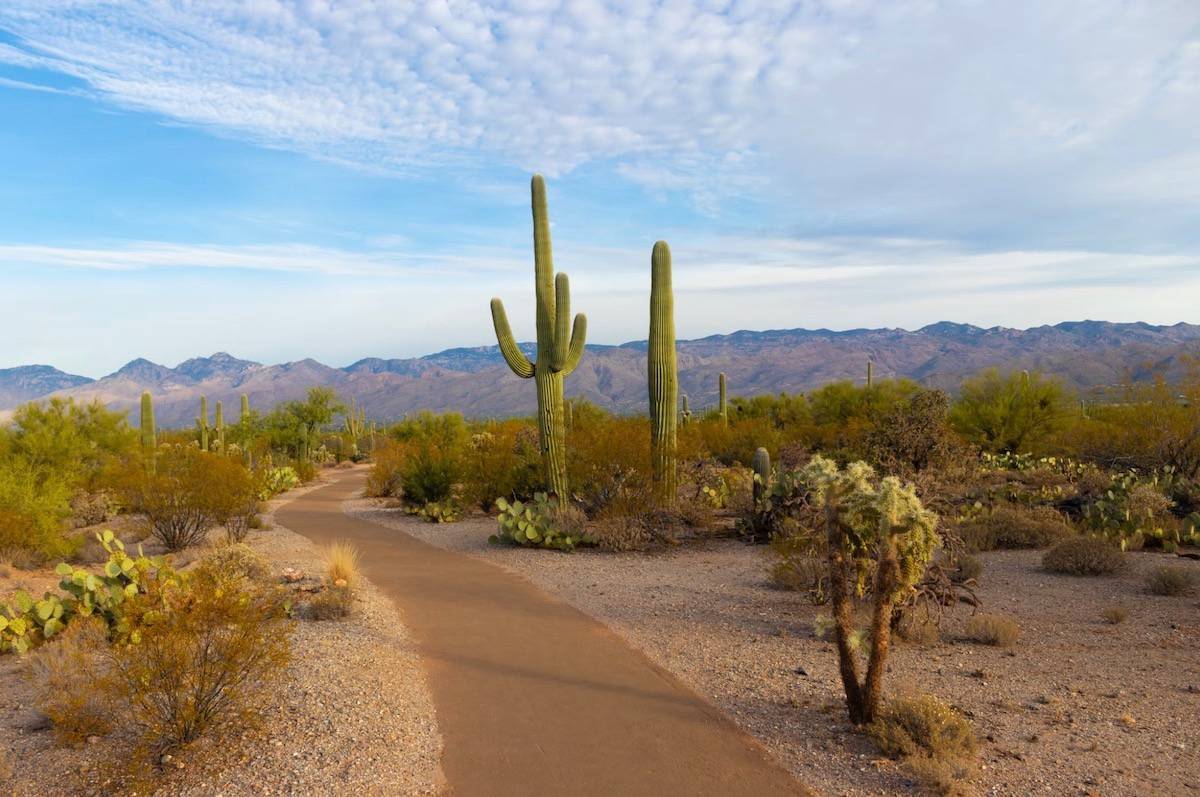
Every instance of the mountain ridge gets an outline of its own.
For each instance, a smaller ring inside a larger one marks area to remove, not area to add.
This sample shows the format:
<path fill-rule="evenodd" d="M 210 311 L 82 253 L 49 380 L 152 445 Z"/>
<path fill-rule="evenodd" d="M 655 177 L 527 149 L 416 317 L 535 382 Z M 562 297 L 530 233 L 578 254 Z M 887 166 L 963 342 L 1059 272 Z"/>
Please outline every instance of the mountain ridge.
<path fill-rule="evenodd" d="M 840 378 L 863 381 L 867 359 L 874 361 L 877 378 L 908 377 L 928 385 L 953 390 L 962 378 L 987 367 L 1040 369 L 1079 389 L 1117 383 L 1127 378 L 1145 378 L 1155 369 L 1180 370 L 1183 357 L 1200 352 L 1200 326 L 1182 322 L 1171 325 L 1083 320 L 1027 328 L 989 327 L 942 321 L 912 331 L 895 328 L 741 330 L 678 342 L 680 387 L 698 409 L 715 400 L 717 372 L 727 372 L 732 395 L 784 391 L 797 393 Z M 511 375 L 496 345 L 453 348 L 413 358 L 364 357 L 338 368 L 307 358 L 269 366 L 222 352 L 187 359 L 172 369 L 139 357 L 98 380 L 70 375 L 44 365 L 0 370 L 0 411 L 52 394 L 99 400 L 117 409 L 133 409 L 143 389 L 153 392 L 160 426 L 190 425 L 201 393 L 235 408 L 241 392 L 258 408 L 301 396 L 313 384 L 331 385 L 347 398 L 354 397 L 373 418 L 391 419 L 419 409 L 452 410 L 483 417 L 531 413 L 536 408 L 532 383 Z M 616 411 L 638 411 L 645 407 L 645 340 L 587 346 L 586 356 L 567 384 L 568 395 L 579 395 Z M 520 348 L 532 358 L 536 345 L 525 341 Z"/>

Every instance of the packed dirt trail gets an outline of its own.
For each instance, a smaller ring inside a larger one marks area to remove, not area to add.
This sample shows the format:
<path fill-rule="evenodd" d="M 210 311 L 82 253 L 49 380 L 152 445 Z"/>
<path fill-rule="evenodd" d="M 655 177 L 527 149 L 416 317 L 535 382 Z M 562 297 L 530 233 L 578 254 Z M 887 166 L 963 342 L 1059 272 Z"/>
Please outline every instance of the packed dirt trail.
<path fill-rule="evenodd" d="M 424 661 L 444 742 L 443 769 L 450 794 L 460 797 L 502 797 L 510 795 L 549 797 L 673 797 L 769 797 L 807 793 L 790 774 L 769 760 L 761 748 L 714 709 L 595 620 L 492 564 L 426 544 L 398 531 L 344 515 L 341 502 L 360 493 L 366 476 L 360 469 L 290 502 L 277 512 L 278 523 L 321 544 L 344 538 L 358 547 L 363 574 L 399 605 Z M 530 550 L 530 556 L 562 555 Z"/>

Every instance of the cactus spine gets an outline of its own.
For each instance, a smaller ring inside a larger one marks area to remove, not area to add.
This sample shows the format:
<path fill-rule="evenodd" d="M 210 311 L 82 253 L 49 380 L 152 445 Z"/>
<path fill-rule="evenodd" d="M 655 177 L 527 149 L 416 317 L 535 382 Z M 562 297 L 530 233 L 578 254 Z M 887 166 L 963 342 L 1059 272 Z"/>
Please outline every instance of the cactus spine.
<path fill-rule="evenodd" d="M 200 398 L 200 415 L 197 421 L 200 439 L 200 448 L 206 452 L 209 447 L 208 410 L 206 397 L 202 395 Z"/>
<path fill-rule="evenodd" d="M 719 375 L 719 408 L 718 412 L 721 423 L 724 425 L 728 424 L 726 375 L 723 371 Z"/>
<path fill-rule="evenodd" d="M 577 314 L 570 330 L 570 297 L 568 276 L 564 273 L 554 274 L 544 179 L 536 174 L 531 180 L 531 198 L 534 240 L 537 347 L 536 361 L 532 362 L 522 353 L 513 335 L 501 300 L 494 297 L 491 302 L 492 317 L 500 350 L 511 370 L 519 377 L 536 379 L 540 449 L 549 490 L 564 500 L 569 497 L 566 468 L 563 393 L 564 378 L 575 369 L 583 353 L 586 334 L 586 315 Z"/>
<path fill-rule="evenodd" d="M 222 401 L 217 400 L 215 404 L 215 420 L 216 442 L 216 449 L 223 453 L 225 449 L 225 430 Z"/>
<path fill-rule="evenodd" d="M 674 503 L 677 487 L 677 464 L 676 460 L 678 387 L 674 321 L 671 258 L 669 247 L 665 241 L 657 241 L 653 247 L 651 266 L 650 322 L 648 344 L 648 381 L 653 475 L 656 497 L 660 504 L 668 506 Z"/>
<path fill-rule="evenodd" d="M 154 471 L 154 457 L 156 450 L 156 433 L 154 413 L 151 393 L 147 391 L 142 393 L 141 400 L 140 431 L 142 453 L 149 469 Z"/>
<path fill-rule="evenodd" d="M 760 447 L 755 450 L 752 461 L 752 469 L 754 473 L 753 496 L 756 509 L 770 487 L 771 469 L 769 453 L 766 448 Z"/>
<path fill-rule="evenodd" d="M 680 415 L 681 425 L 686 426 L 690 423 L 692 415 L 689 405 L 689 399 L 687 395 L 683 393 L 682 398 L 682 409 Z"/>

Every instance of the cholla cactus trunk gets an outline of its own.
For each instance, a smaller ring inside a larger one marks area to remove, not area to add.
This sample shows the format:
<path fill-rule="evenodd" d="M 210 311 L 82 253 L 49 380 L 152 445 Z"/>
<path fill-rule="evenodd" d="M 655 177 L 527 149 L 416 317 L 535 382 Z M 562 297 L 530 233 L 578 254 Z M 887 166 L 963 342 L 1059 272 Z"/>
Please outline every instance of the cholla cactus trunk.
<path fill-rule="evenodd" d="M 766 448 L 760 447 L 755 450 L 752 461 L 752 468 L 755 478 L 753 486 L 753 497 L 756 508 L 770 487 L 771 471 L 770 456 Z"/>
<path fill-rule="evenodd" d="M 728 423 L 726 375 L 722 371 L 719 375 L 719 416 L 722 424 L 727 425 Z"/>
<path fill-rule="evenodd" d="M 202 395 L 200 398 L 200 415 L 198 419 L 198 423 L 201 449 L 207 451 L 209 447 L 208 407 L 206 397 Z"/>
<path fill-rule="evenodd" d="M 570 328 L 570 301 L 569 280 L 565 273 L 554 274 L 544 179 L 536 174 L 531 181 L 531 198 L 534 237 L 537 346 L 536 360 L 532 362 L 522 353 L 513 335 L 501 299 L 492 298 L 491 311 L 500 350 L 511 370 L 520 378 L 534 378 L 537 392 L 539 439 L 546 481 L 550 491 L 565 500 L 569 496 L 566 464 L 563 398 L 564 378 L 575 369 L 583 353 L 586 334 L 586 316 L 577 314 Z"/>
<path fill-rule="evenodd" d="M 225 451 L 225 430 L 222 401 L 217 400 L 215 404 L 215 420 L 216 442 L 217 450 L 221 452 Z"/>
<path fill-rule="evenodd" d="M 142 453 L 148 469 L 153 471 L 155 466 L 155 456 L 157 446 L 155 420 L 151 392 L 145 391 L 141 397 L 140 430 Z"/>
<path fill-rule="evenodd" d="M 689 405 L 689 399 L 687 395 L 683 393 L 682 398 L 682 409 L 680 415 L 681 425 L 686 426 L 690 423 L 692 414 Z"/>
<path fill-rule="evenodd" d="M 675 502 L 677 488 L 677 417 L 678 391 L 676 345 L 673 312 L 673 297 L 670 247 L 662 240 L 654 245 L 652 255 L 649 340 L 648 345 L 648 381 L 653 475 L 656 498 L 661 505 L 670 506 Z"/>

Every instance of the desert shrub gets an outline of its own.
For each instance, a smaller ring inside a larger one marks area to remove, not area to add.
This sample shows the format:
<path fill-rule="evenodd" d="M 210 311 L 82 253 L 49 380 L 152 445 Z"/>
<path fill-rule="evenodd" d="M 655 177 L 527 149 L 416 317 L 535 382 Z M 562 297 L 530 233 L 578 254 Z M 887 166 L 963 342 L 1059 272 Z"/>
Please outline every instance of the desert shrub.
<path fill-rule="evenodd" d="M 464 455 L 470 436 L 461 415 L 450 413 L 439 415 L 423 412 L 392 427 L 388 434 L 403 445 L 403 454 L 399 466 L 399 476 L 404 500 L 408 505 L 418 507 L 431 503 L 443 502 L 453 497 L 455 485 L 461 480 L 464 470 Z"/>
<path fill-rule="evenodd" d="M 982 575 L 984 568 L 982 560 L 977 557 L 969 555 L 961 555 L 955 559 L 948 575 L 954 583 L 962 583 L 976 580 Z"/>
<path fill-rule="evenodd" d="M 1115 625 L 1123 623 L 1128 619 L 1129 613 L 1124 607 L 1118 606 L 1109 606 L 1102 610 L 1101 616 L 1107 623 Z"/>
<path fill-rule="evenodd" d="M 1043 565 L 1048 571 L 1080 576 L 1097 576 L 1114 574 L 1125 567 L 1124 553 L 1112 543 L 1101 538 L 1085 536 L 1062 540 L 1043 555 Z"/>
<path fill-rule="evenodd" d="M 562 506 L 556 497 L 538 492 L 532 502 L 509 502 L 502 498 L 495 501 L 499 513 L 498 520 L 499 532 L 488 539 L 490 543 L 546 548 L 571 552 L 576 546 L 594 544 L 593 540 L 584 533 L 582 513 L 569 506 Z"/>
<path fill-rule="evenodd" d="M 1009 647 L 1015 644 L 1020 636 L 1020 627 L 1014 620 L 991 614 L 976 614 L 969 619 L 965 631 L 967 638 L 980 643 L 1002 647 Z"/>
<path fill-rule="evenodd" d="M 654 505 L 651 483 L 649 426 L 647 418 L 631 418 L 580 416 L 577 412 L 567 451 L 569 482 L 575 498 L 579 501 L 590 518 L 605 515 L 637 515 L 650 510 Z"/>
<path fill-rule="evenodd" d="M 160 450 L 154 472 L 147 472 L 134 482 L 129 495 L 130 504 L 147 515 L 152 526 L 152 533 L 168 551 L 176 551 L 203 541 L 211 527 L 238 514 L 250 512 L 257 507 L 258 487 L 249 473 L 242 465 L 224 456 L 181 446 Z"/>
<path fill-rule="evenodd" d="M 316 480 L 318 472 L 316 465 L 307 459 L 298 459 L 292 462 L 291 468 L 302 485 Z"/>
<path fill-rule="evenodd" d="M 69 514 L 70 489 L 66 481 L 56 472 L 40 470 L 25 462 L 17 460 L 0 461 L 0 549 L 21 549 L 42 560 L 69 555 L 74 547 L 63 533 L 65 519 Z"/>
<path fill-rule="evenodd" d="M 462 507 L 456 497 L 452 497 L 446 500 L 438 502 L 430 502 L 420 506 L 409 506 L 408 511 L 428 522 L 435 523 L 453 523 L 462 519 Z"/>
<path fill-rule="evenodd" d="M 1075 530 L 1060 513 L 1050 507 L 1029 507 L 1005 502 L 996 506 L 988 513 L 961 523 L 957 526 L 957 532 L 964 544 L 969 550 L 986 551 L 999 549 L 1042 548 L 1076 534 Z"/>
<path fill-rule="evenodd" d="M 544 483 L 542 459 L 540 455 L 537 429 L 525 421 L 511 420 L 491 423 L 471 435 L 466 454 L 463 476 L 465 499 L 485 510 L 490 508 L 497 497 L 513 500 L 530 498 Z"/>
<path fill-rule="evenodd" d="M 398 497 L 402 489 L 402 480 L 401 469 L 404 463 L 405 449 L 403 444 L 393 441 L 386 441 L 376 448 L 373 455 L 373 463 L 367 477 L 365 493 L 368 497 Z"/>
<path fill-rule="evenodd" d="M 1159 566 L 1150 572 L 1146 580 L 1147 588 L 1152 594 L 1164 596 L 1176 596 L 1188 594 L 1195 588 L 1198 580 L 1196 574 L 1181 567 L 1165 566 Z"/>
<path fill-rule="evenodd" d="M 973 452 L 951 429 L 948 420 L 949 399 L 943 391 L 921 389 L 906 400 L 877 415 L 877 421 L 866 437 L 866 447 L 872 461 L 885 472 L 907 475 L 933 468 L 944 470 L 964 467 L 968 461 L 974 462 Z"/>
<path fill-rule="evenodd" d="M 199 565 L 233 577 L 241 577 L 253 582 L 264 583 L 271 579 L 271 569 L 269 561 L 262 555 L 244 543 L 227 543 L 215 547 L 203 555 Z"/>
<path fill-rule="evenodd" d="M 1067 416 L 1068 396 L 1059 382 L 1045 379 L 1040 375 L 1013 371 L 1003 375 L 995 368 L 962 382 L 959 396 L 949 414 L 951 425 L 968 440 L 991 452 L 1023 452 L 1042 441 L 1061 426 Z"/>
<path fill-rule="evenodd" d="M 267 689 L 289 658 L 289 628 L 281 595 L 273 587 L 261 586 L 203 564 L 176 584 L 150 579 L 145 590 L 130 600 L 129 613 L 154 622 L 141 622 L 139 640 L 115 645 L 111 656 L 114 695 L 128 706 L 121 718 L 140 732 L 142 747 L 157 755 L 193 741 L 205 732 L 227 726 L 238 727 L 255 716 L 256 701 L 267 697 Z"/>
<path fill-rule="evenodd" d="M 92 616 L 73 622 L 49 644 L 43 646 L 31 657 L 29 675 L 34 694 L 34 705 L 52 724 L 56 737 L 62 742 L 77 744 L 94 735 L 103 735 L 111 729 L 114 720 L 119 714 L 112 698 L 110 679 L 111 675 L 107 654 L 108 644 L 108 627 L 101 618 Z"/>
<path fill-rule="evenodd" d="M 885 754 L 902 760 L 911 772 L 929 786 L 944 794 L 960 793 L 964 782 L 972 773 L 978 745 L 970 724 L 963 716 L 936 698 L 926 694 L 896 698 L 888 702 L 867 730 Z"/>
<path fill-rule="evenodd" d="M 341 619 L 349 616 L 353 612 L 354 592 L 351 588 L 344 586 L 326 585 L 322 590 L 310 598 L 307 602 L 303 616 L 311 620 L 322 621 Z"/>
<path fill-rule="evenodd" d="M 20 407 L 14 412 L 8 446 L 11 457 L 37 471 L 54 474 L 73 487 L 91 491 L 100 488 L 111 464 L 132 457 L 137 445 L 137 437 L 126 421 L 125 414 L 108 410 L 101 402 L 78 403 L 73 400 L 56 397 L 44 402 L 32 402 Z"/>
<path fill-rule="evenodd" d="M 73 528 L 81 528 L 100 524 L 108 521 L 115 515 L 115 508 L 110 494 L 107 490 L 87 491 L 82 490 L 76 492 L 70 500 L 70 523 Z"/>
<path fill-rule="evenodd" d="M 905 642 L 917 646 L 930 646 L 939 642 L 941 638 L 941 631 L 936 619 L 927 612 L 919 610 L 901 612 L 899 619 L 895 623 L 895 631 L 898 637 Z"/>

